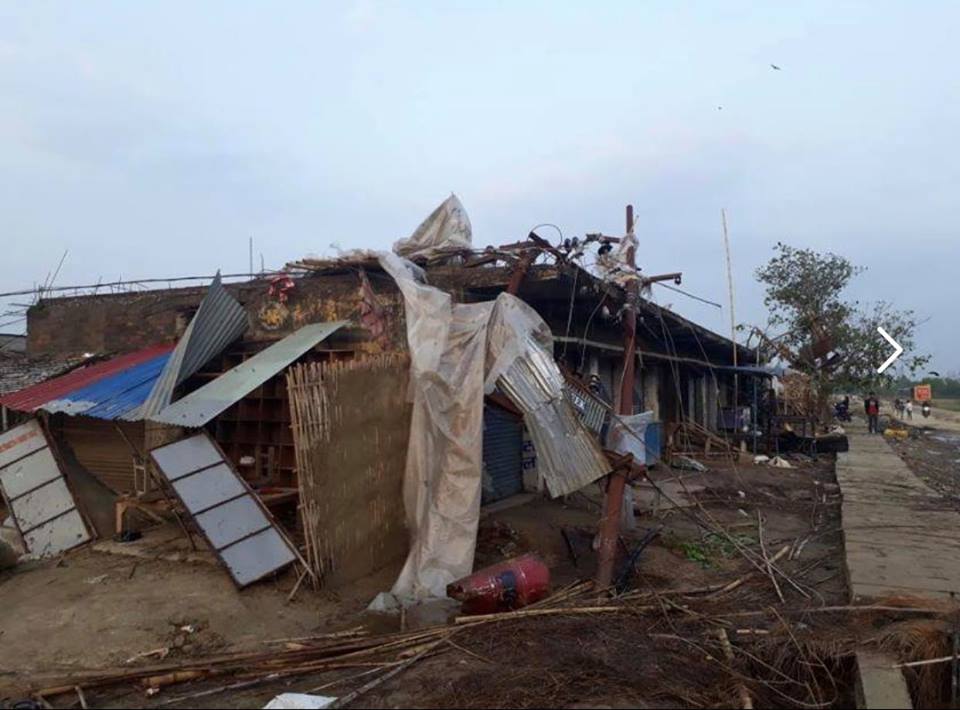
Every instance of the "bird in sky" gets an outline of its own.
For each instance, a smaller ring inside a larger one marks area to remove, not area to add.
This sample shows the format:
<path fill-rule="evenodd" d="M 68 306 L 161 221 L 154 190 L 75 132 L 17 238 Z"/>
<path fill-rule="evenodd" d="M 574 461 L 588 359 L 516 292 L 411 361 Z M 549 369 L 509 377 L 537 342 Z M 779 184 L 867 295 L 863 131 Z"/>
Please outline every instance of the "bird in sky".
<path fill-rule="evenodd" d="M 781 67 L 778 66 L 778 65 L 771 63 L 770 66 L 773 70 L 780 71 L 781 71 Z"/>

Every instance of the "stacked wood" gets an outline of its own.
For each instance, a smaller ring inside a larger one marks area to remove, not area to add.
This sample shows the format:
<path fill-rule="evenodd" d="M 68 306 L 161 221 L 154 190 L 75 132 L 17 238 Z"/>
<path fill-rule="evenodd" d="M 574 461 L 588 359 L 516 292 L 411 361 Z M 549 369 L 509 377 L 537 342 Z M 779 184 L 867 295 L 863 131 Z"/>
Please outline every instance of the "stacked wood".
<path fill-rule="evenodd" d="M 782 414 L 801 416 L 815 416 L 817 412 L 816 398 L 810 375 L 795 371 L 788 371 L 781 379 L 783 386 L 782 402 L 784 410 Z"/>
<path fill-rule="evenodd" d="M 690 419 L 675 426 L 671 437 L 672 441 L 671 455 L 685 456 L 697 459 L 702 458 L 712 458 L 735 459 L 739 456 L 739 451 L 734 441 L 723 437 Z"/>

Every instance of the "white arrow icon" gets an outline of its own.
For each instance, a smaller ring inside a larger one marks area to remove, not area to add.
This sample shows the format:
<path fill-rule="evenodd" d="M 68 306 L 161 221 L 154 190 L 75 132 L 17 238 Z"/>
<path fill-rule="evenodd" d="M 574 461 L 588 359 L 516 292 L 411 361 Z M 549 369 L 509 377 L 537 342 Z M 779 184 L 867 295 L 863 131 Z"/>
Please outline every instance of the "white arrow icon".
<path fill-rule="evenodd" d="M 894 352 L 877 370 L 878 374 L 882 374 L 903 352 L 903 347 L 898 343 L 888 334 L 884 328 L 878 326 L 877 330 L 884 339 L 894 347 Z"/>

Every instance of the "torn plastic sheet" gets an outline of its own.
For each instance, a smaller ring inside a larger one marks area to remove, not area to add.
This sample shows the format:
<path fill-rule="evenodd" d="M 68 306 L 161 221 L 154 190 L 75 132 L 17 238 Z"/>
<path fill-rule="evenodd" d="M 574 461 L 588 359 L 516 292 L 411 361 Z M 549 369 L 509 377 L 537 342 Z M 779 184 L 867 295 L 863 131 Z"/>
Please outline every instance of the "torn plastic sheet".
<path fill-rule="evenodd" d="M 410 237 L 397 241 L 393 248 L 394 253 L 407 258 L 428 257 L 440 252 L 459 248 L 472 249 L 472 227 L 465 209 L 456 195 L 451 194 L 420 224 Z"/>
<path fill-rule="evenodd" d="M 654 415 L 652 411 L 648 411 L 635 415 L 619 415 L 613 419 L 607 439 L 607 448 L 622 454 L 633 454 L 635 463 L 643 465 L 646 461 L 645 433 L 648 424 L 654 420 Z"/>
<path fill-rule="evenodd" d="M 412 265 L 393 254 L 383 254 L 380 263 L 395 280 L 404 297 L 411 365 L 410 392 L 413 404 L 403 494 L 408 529 L 411 533 L 411 550 L 391 593 L 402 601 L 444 596 L 446 585 L 472 571 L 481 495 L 482 447 L 482 412 L 487 325 L 495 303 L 455 304 L 449 294 L 416 281 Z"/>
<path fill-rule="evenodd" d="M 635 250 L 639 244 L 635 235 L 629 234 L 622 238 L 613 250 L 597 257 L 597 266 L 600 276 L 605 280 L 624 287 L 631 281 L 639 278 L 638 271 L 629 264 L 627 253 L 631 247 Z"/>
<path fill-rule="evenodd" d="M 552 342 L 549 329 L 533 308 L 512 295 L 502 294 L 493 302 L 457 305 L 447 293 L 418 282 L 418 268 L 394 254 L 382 254 L 380 264 L 394 278 L 404 297 L 411 365 L 410 394 L 413 405 L 403 495 L 408 528 L 411 532 L 411 550 L 390 595 L 380 595 L 370 608 L 387 609 L 397 604 L 444 596 L 447 584 L 472 572 L 482 488 L 483 396 L 498 386 L 523 409 L 537 450 L 551 459 L 545 470 L 549 491 L 565 490 L 576 481 L 583 481 L 577 488 L 609 472 L 601 453 L 563 395 L 563 379 L 551 356 Z M 587 441 L 596 449 L 596 457 L 588 453 Z M 557 481 L 557 471 L 567 476 Z"/>

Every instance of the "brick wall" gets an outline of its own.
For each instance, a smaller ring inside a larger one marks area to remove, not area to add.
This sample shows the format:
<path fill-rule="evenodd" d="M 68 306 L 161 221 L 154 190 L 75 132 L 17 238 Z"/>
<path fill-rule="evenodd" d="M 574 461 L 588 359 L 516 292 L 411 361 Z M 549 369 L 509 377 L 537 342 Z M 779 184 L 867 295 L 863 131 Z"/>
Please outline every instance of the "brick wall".
<path fill-rule="evenodd" d="M 203 297 L 206 288 L 184 288 L 131 293 L 48 299 L 29 309 L 27 348 L 30 355 L 128 352 L 159 343 L 176 342 Z M 356 272 L 299 279 L 284 304 L 270 294 L 267 280 L 227 285 L 228 290 L 244 305 L 250 323 L 245 339 L 271 341 L 280 338 L 309 323 L 346 319 L 370 332 L 363 346 L 364 351 L 377 352 L 395 349 L 405 343 L 402 302 L 394 284 L 378 275 L 370 277 L 368 291 Z"/>

